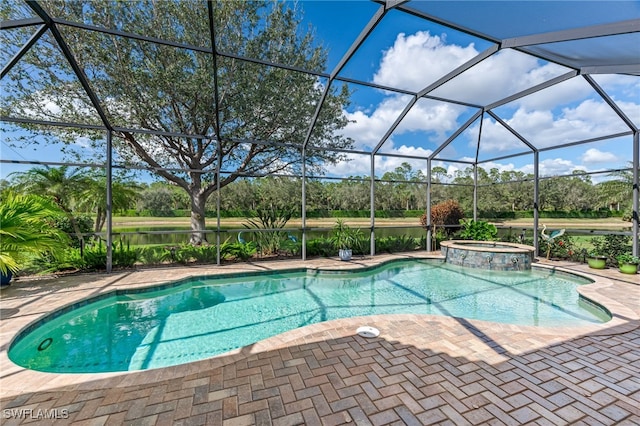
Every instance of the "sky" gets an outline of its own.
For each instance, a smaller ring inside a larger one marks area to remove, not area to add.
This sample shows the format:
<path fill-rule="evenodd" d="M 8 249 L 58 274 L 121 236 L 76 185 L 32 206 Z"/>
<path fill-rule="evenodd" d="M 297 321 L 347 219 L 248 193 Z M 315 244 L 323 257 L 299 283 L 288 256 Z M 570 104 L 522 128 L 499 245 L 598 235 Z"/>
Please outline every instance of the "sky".
<path fill-rule="evenodd" d="M 392 10 L 365 41 L 361 49 L 339 75 L 362 79 L 384 85 L 418 91 L 491 46 L 491 42 Z M 584 79 L 577 77 L 494 110 L 502 119 L 538 148 L 543 148 L 628 131 L 627 127 Z M 470 71 L 466 72 L 430 93 L 435 96 L 484 105 L 566 73 L 569 69 L 507 48 L 495 54 Z M 562 25 L 579 27 L 604 23 L 602 7 L 617 7 L 614 18 L 626 20 L 639 15 L 639 2 L 608 3 L 604 2 L 558 2 L 555 15 L 544 14 L 540 5 L 524 2 L 491 2 L 493 7 L 506 7 L 517 15 L 501 17 L 485 2 L 459 2 L 437 3 L 460 14 L 455 5 L 474 6 L 462 18 L 463 23 L 485 22 L 488 27 L 501 25 L 500 37 L 512 37 L 516 27 L 525 34 L 563 29 Z M 429 155 L 477 110 L 454 104 L 420 99 L 378 152 L 414 155 Z M 352 121 L 344 133 L 356 140 L 356 148 L 366 150 L 375 147 L 409 101 L 410 96 L 393 94 L 360 86 L 354 89 L 353 103 L 345 112 Z M 574 170 L 595 171 L 612 168 L 627 167 L 632 158 L 632 138 L 628 136 L 554 151 L 543 151 L 540 155 L 540 173 L 546 175 L 570 173 Z M 317 27 L 324 40 L 330 40 L 330 64 L 336 65 L 351 41 L 374 13 L 377 5 L 366 2 L 345 2 L 351 8 L 334 21 Z M 595 79 L 635 122 L 640 125 L 640 77 L 598 74 Z M 479 161 L 531 150 L 491 118 L 483 123 Z M 475 123 L 438 156 L 444 159 L 474 161 L 480 123 Z M 482 167 L 533 172 L 531 154 L 500 161 L 485 162 Z M 369 174 L 369 157 L 353 155 L 353 161 L 334 167 L 334 174 Z M 386 156 L 376 161 L 376 173 L 391 170 L 407 159 Z M 303 6 L 310 20 L 324 2 L 304 2 Z M 445 166 L 451 173 L 465 166 L 444 161 L 433 164 Z M 617 46 L 640 58 L 640 49 L 635 45 Z M 331 27 L 349 28 L 349 32 L 337 38 Z M 415 161 L 413 167 L 426 168 L 426 162 Z"/>
<path fill-rule="evenodd" d="M 419 91 L 454 69 L 494 45 L 490 42 L 399 11 L 391 10 L 337 75 L 413 91 Z M 562 144 L 624 132 L 630 130 L 584 79 L 579 76 L 493 109 L 498 116 L 537 148 L 543 149 Z M 410 6 L 429 12 L 435 12 L 500 38 L 607 23 L 607 19 L 630 19 L 640 17 L 640 1 L 615 2 L 464 2 L 409 2 Z M 569 69 L 511 49 L 504 49 L 430 93 L 434 96 L 476 105 L 486 105 L 567 73 Z M 400 158 L 385 154 L 428 156 L 476 112 L 476 108 L 438 100 L 420 99 L 380 148 L 375 167 L 378 177 L 408 161 L 416 169 L 426 170 L 426 161 Z M 533 171 L 531 149 L 486 114 L 482 126 L 478 119 L 438 155 L 433 165 L 445 167 L 451 175 L 467 166 L 450 160 L 475 161 L 478 135 L 482 138 L 477 155 L 480 162 L 522 152 L 526 155 L 480 164 L 487 169 Z M 316 41 L 328 49 L 327 73 L 334 71 L 344 54 L 381 5 L 367 1 L 300 1 L 297 6 L 303 10 L 303 25 L 314 29 Z M 347 84 L 352 93 L 351 102 L 343 112 L 350 121 L 343 134 L 353 139 L 355 149 L 369 151 L 376 147 L 410 101 L 411 96 L 371 88 L 363 85 Z M 540 171 L 542 175 L 567 174 L 575 170 L 594 171 L 627 167 L 632 159 L 632 136 L 540 152 Z M 640 126 L 640 77 L 602 74 L 593 77 L 636 124 Z M 63 161 L 58 146 L 41 146 L 23 150 L 9 147 L 3 139 L 0 149 L 2 159 Z M 370 156 L 353 154 L 349 161 L 327 168 L 328 176 L 368 175 L 370 171 Z M 633 58 L 640 59 L 640 50 L 633 40 L 626 40 L 621 44 L 595 46 L 595 55 L 607 55 L 610 47 Z M 22 170 L 26 167 L 0 163 L 0 179 L 15 170 Z M 563 53 L 584 53 L 579 44 L 563 46 Z M 337 80 L 334 85 L 346 84 Z"/>

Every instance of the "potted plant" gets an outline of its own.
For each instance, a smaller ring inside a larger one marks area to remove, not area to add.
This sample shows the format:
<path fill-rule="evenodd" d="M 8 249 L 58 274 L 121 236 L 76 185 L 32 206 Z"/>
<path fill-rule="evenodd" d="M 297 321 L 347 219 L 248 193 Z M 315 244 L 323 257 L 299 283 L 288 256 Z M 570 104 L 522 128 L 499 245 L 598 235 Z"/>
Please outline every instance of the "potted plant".
<path fill-rule="evenodd" d="M 604 255 L 597 251 L 592 251 L 587 254 L 587 262 L 590 268 L 595 269 L 606 269 L 607 256 Z"/>
<path fill-rule="evenodd" d="M 336 224 L 333 229 L 331 237 L 331 241 L 335 248 L 339 249 L 339 256 L 342 261 L 349 261 L 352 257 L 352 249 L 359 239 L 360 229 L 353 229 L 342 220 L 338 219 Z"/>
<path fill-rule="evenodd" d="M 47 252 L 57 255 L 69 246 L 68 235 L 56 228 L 51 226 L 50 220 L 53 216 L 64 214 L 54 203 L 49 200 L 33 194 L 23 195 L 6 191 L 2 195 L 0 207 L 0 279 L 2 287 L 9 285 L 12 276 L 22 268 L 25 262 L 29 257 Z"/>
<path fill-rule="evenodd" d="M 620 272 L 628 274 L 636 274 L 638 269 L 638 265 L 640 264 L 640 257 L 634 256 L 630 253 L 624 253 L 617 256 L 616 259 L 618 261 L 618 265 Z"/>

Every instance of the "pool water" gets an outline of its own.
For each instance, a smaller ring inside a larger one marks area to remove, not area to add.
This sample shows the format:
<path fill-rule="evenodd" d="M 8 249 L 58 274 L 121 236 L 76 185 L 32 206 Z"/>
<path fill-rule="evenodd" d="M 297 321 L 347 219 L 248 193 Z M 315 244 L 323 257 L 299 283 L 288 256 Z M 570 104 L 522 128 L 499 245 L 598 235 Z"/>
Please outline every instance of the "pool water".
<path fill-rule="evenodd" d="M 232 277 L 205 277 L 160 290 L 136 291 L 107 297 L 61 314 L 53 314 L 31 330 L 19 336 L 9 350 L 10 360 L 29 369 L 52 372 L 100 372 L 141 370 L 180 364 L 214 356 L 305 325 L 340 318 L 368 315 L 406 313 L 442 315 L 532 326 L 575 326 L 606 322 L 611 318 L 604 310 L 580 299 L 575 287 L 591 281 L 547 270 L 500 272 L 457 267 L 434 261 L 404 261 L 384 265 L 365 272 L 351 273 L 289 272 Z"/>

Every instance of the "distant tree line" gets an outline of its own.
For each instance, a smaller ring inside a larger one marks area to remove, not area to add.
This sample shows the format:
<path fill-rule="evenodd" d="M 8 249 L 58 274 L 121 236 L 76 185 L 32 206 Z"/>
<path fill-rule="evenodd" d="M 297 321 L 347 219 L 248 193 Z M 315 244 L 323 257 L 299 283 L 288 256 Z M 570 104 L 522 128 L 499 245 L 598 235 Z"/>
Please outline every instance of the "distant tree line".
<path fill-rule="evenodd" d="M 13 173 L 0 187 L 27 193 L 33 193 L 51 198 L 67 213 L 75 215 L 91 215 L 94 219 L 94 231 L 102 230 L 104 224 L 106 202 L 105 177 L 102 173 L 64 166 L 47 168 L 37 167 L 23 173 Z M 569 176 L 542 179 L 539 184 L 540 195 L 539 204 L 541 210 L 551 214 L 555 212 L 591 212 L 599 210 L 611 211 L 630 218 L 632 205 L 632 171 L 615 172 L 610 180 L 595 184 L 587 174 L 576 172 Z M 220 190 L 220 207 L 224 216 L 247 216 L 259 208 L 272 208 L 300 212 L 302 180 L 295 177 L 271 176 L 263 178 L 240 178 Z M 517 213 L 525 214 L 533 209 L 533 176 L 517 171 L 486 170 L 478 167 L 478 209 L 487 217 L 517 217 Z M 139 183 L 130 178 L 115 176 L 113 182 L 113 206 L 115 215 L 132 211 L 139 215 L 174 216 L 177 211 L 190 212 L 190 198 L 183 190 L 170 183 L 157 182 L 150 184 Z M 368 176 L 353 176 L 342 180 L 307 179 L 306 188 L 306 209 L 311 217 L 316 212 L 342 212 L 356 216 L 370 211 L 371 182 Z M 381 212 L 409 212 L 408 216 L 419 217 L 426 209 L 427 178 L 421 170 L 414 170 L 407 162 L 375 179 L 375 210 Z M 455 199 L 468 217 L 473 209 L 473 168 L 464 169 L 451 176 L 443 168 L 435 167 L 432 171 L 432 205 Z M 207 200 L 208 217 L 216 211 L 217 201 L 215 194 Z"/>

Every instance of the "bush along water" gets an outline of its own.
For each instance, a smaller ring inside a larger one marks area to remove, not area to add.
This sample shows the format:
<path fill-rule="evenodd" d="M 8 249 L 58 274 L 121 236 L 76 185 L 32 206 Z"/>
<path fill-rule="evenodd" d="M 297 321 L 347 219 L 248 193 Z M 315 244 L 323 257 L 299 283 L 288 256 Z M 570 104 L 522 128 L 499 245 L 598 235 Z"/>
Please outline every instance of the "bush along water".
<path fill-rule="evenodd" d="M 213 244 L 195 246 L 188 244 L 165 246 L 132 246 L 127 239 L 120 239 L 112 244 L 112 267 L 117 268 L 129 268 L 139 266 L 183 265 L 196 264 L 215 264 L 217 260 L 217 246 Z M 98 271 L 106 269 L 107 245 L 103 239 L 95 239 L 86 243 L 83 251 L 78 247 L 69 247 L 59 251 L 60 255 L 55 257 L 49 254 L 42 254 L 30 260 L 24 272 L 28 274 L 81 271 Z M 220 243 L 220 260 L 224 262 L 241 262 L 260 258 L 265 255 L 259 253 L 258 244 L 254 241 L 236 241 L 235 237 Z M 417 250 L 426 248 L 426 237 L 416 238 L 406 235 L 376 238 L 376 253 L 393 253 Z M 307 241 L 307 257 L 331 257 L 336 256 L 337 241 L 333 238 L 319 237 Z M 371 239 L 358 228 L 351 228 L 348 241 L 354 255 L 362 256 L 370 254 Z M 281 239 L 277 244 L 279 257 L 293 257 L 300 256 L 301 242 L 290 238 L 290 234 L 283 230 L 278 232 Z M 259 242 L 265 244 L 265 240 Z"/>
<path fill-rule="evenodd" d="M 447 200 L 433 206 L 431 209 L 431 223 L 434 236 L 441 232 L 445 233 L 447 237 L 451 237 L 456 232 L 460 229 L 460 222 L 464 217 L 463 211 L 458 202 L 454 200 Z M 428 225 L 426 213 L 421 216 L 420 221 L 421 225 L 426 229 Z"/>
<path fill-rule="evenodd" d="M 294 210 L 290 209 L 281 210 L 272 206 L 267 208 L 261 208 L 257 210 L 255 219 L 247 219 L 247 224 L 242 225 L 249 230 L 256 230 L 253 234 L 257 251 L 262 255 L 272 255 L 279 254 L 283 241 L 287 240 L 287 234 L 282 230 L 291 218 Z"/>
<path fill-rule="evenodd" d="M 463 219 L 459 221 L 462 227 L 460 234 L 460 238 L 468 240 L 483 241 L 492 241 L 496 240 L 498 233 L 496 226 L 488 222 L 482 221 L 476 221 L 472 219 L 467 220 Z"/>

